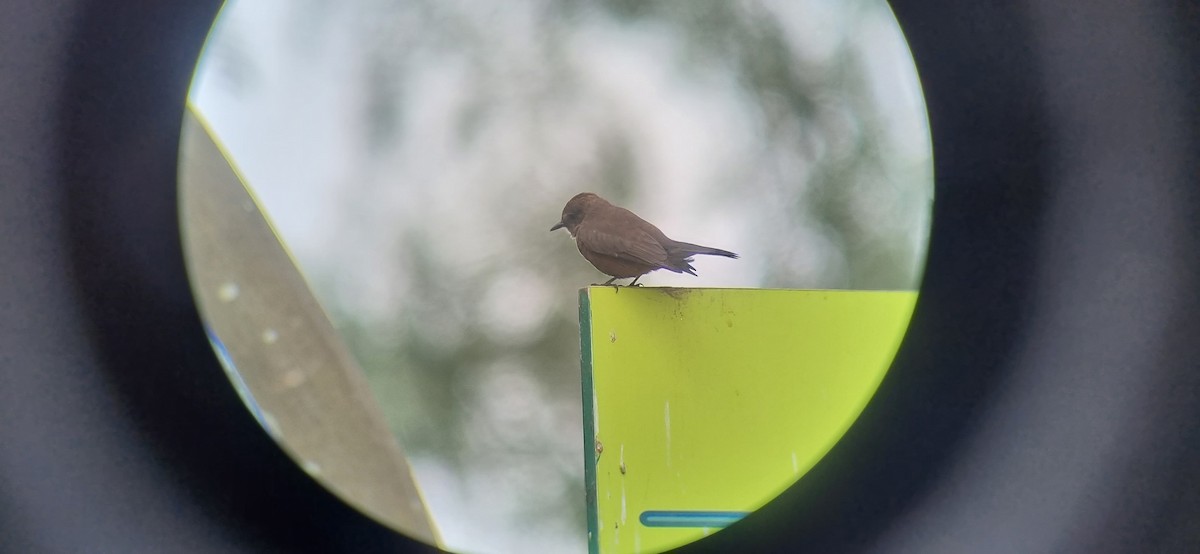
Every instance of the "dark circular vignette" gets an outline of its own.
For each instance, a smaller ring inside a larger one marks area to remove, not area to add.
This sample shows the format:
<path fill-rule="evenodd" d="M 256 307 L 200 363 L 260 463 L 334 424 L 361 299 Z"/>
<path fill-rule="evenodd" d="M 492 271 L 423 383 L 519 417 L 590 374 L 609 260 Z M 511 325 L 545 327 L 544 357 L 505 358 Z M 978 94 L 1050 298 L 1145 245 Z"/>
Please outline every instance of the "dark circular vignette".
<path fill-rule="evenodd" d="M 936 197 L 927 271 L 908 336 L 877 395 L 835 450 L 783 496 L 731 528 L 683 549 L 688 552 L 775 551 L 958 551 L 999 536 L 1023 536 L 1041 551 L 1183 551 L 1200 540 L 1200 370 L 1200 229 L 1200 76 L 1200 8 L 1190 2 L 1101 0 L 1066 11 L 1030 2 L 1007 7 L 899 0 L 891 2 L 913 52 L 929 109 L 934 146 Z M 0 330 L 0 530 L 12 551 L 69 551 L 71 546 L 209 551 L 399 552 L 429 550 L 350 509 L 306 476 L 257 426 L 229 385 L 204 336 L 184 271 L 177 221 L 175 174 L 181 117 L 194 63 L 220 3 L 211 1 L 162 4 L 49 0 L 33 5 L 4 3 L 0 20 L 0 224 L 5 236 L 0 242 Z M 1109 485 L 1072 513 L 1030 502 L 1025 519 L 993 511 L 1036 486 L 1051 498 L 1078 472 L 1103 471 Z M 1044 460 L 1038 471 L 1008 473 L 1012 496 L 979 497 L 996 472 L 971 473 L 973 467 L 1026 467 Z M 1037 398 L 1067 377 L 1072 386 L 1055 413 L 1040 408 Z M 1050 439 L 1038 450 L 1006 449 L 1037 432 Z M 982 524 L 962 517 L 973 497 L 982 514 L 999 516 Z M 1072 466 L 1074 452 L 1088 454 L 1089 467 Z M 1129 448 L 1096 449 L 1115 437 Z M 1099 407 L 1112 417 L 1080 421 Z M 1036 533 L 1046 526 L 1060 526 L 1058 537 Z M 943 520 L 963 523 L 934 533 Z"/>
<path fill-rule="evenodd" d="M 4 348 L 61 348 L 35 361 L 48 376 L 18 371 L 5 385 L 22 393 L 6 399 L 5 412 L 20 413 L 24 434 L 70 456 L 50 458 L 48 465 L 0 464 L 0 481 L 45 484 L 5 494 L 0 510 L 6 551 L 78 551 L 79 547 L 125 550 L 340 552 L 433 550 L 379 524 L 346 505 L 305 474 L 257 425 L 230 385 L 207 340 L 189 288 L 180 241 L 176 178 L 181 125 L 188 89 L 200 51 L 222 2 L 155 3 L 82 0 L 42 2 L 35 8 L 4 8 L 11 23 L 23 17 L 46 32 L 21 36 L 20 55 L 44 65 L 50 95 L 42 100 L 50 143 L 32 155 L 53 169 L 47 180 L 12 191 L 18 201 L 46 213 L 34 214 L 60 241 L 55 250 L 23 263 L 55 266 L 63 275 L 48 275 L 78 307 L 50 317 L 81 325 L 59 327 L 61 346 L 5 343 Z M 8 451 L 2 457 L 9 461 L 23 453 Z M 22 506 L 38 506 L 40 510 L 23 513 Z"/>
<path fill-rule="evenodd" d="M 891 3 L 915 57 L 930 116 L 935 168 L 935 203 L 929 256 L 920 298 L 904 343 L 880 389 L 847 435 L 815 468 L 774 502 L 724 531 L 681 550 L 688 552 L 729 552 L 753 540 L 762 551 L 830 552 L 1109 551 L 1184 552 L 1200 543 L 1200 424 L 1200 255 L 1200 110 L 1194 100 L 1200 91 L 1200 60 L 1200 7 L 1186 2 L 1093 3 L 1087 8 L 896 1 Z M 1085 491 L 1087 500 L 1070 504 L 1075 474 L 1100 471 L 1104 482 Z M 1045 398 L 1060 393 L 1057 405 Z"/>

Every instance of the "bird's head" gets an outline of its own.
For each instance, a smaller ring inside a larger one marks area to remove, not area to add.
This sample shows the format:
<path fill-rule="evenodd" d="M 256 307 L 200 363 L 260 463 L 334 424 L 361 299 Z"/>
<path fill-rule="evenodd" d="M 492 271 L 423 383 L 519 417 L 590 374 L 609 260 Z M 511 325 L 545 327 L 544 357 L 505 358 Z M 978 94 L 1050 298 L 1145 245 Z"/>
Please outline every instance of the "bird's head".
<path fill-rule="evenodd" d="M 584 192 L 577 195 L 570 199 L 563 210 L 560 222 L 557 223 L 549 229 L 552 231 L 565 227 L 572 236 L 576 235 L 578 226 L 583 222 L 589 212 L 594 208 L 600 205 L 607 205 L 608 202 L 594 193 Z"/>

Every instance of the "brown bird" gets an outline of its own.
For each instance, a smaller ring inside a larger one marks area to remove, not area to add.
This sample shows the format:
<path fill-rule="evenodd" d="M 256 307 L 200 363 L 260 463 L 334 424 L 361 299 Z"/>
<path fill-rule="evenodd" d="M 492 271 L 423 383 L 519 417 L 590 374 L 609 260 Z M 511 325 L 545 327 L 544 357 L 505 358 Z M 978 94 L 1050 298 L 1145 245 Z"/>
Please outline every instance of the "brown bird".
<path fill-rule="evenodd" d="M 565 227 L 574 239 L 581 254 L 600 271 L 613 277 L 603 285 L 608 285 L 618 278 L 633 278 L 630 286 L 636 285 L 638 279 L 648 272 L 660 269 L 697 275 L 691 263 L 695 254 L 714 255 L 737 258 L 737 254 L 724 250 L 672 240 L 655 226 L 626 209 L 614 205 L 595 194 L 586 192 L 575 195 L 564 207 L 560 221 L 551 227 L 551 231 Z"/>

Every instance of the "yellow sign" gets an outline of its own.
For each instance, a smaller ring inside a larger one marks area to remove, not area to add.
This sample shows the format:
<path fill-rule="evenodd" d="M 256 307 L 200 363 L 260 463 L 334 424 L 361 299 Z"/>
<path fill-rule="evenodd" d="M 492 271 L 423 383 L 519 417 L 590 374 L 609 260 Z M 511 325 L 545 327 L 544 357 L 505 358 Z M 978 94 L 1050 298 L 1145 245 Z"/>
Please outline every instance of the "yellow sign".
<path fill-rule="evenodd" d="M 816 290 L 619 288 L 596 286 L 580 291 L 580 303 L 589 531 L 589 548 L 592 553 L 658 552 L 703 538 L 766 503 L 802 476 L 837 442 L 868 402 L 889 366 L 910 319 L 917 292 Z"/>

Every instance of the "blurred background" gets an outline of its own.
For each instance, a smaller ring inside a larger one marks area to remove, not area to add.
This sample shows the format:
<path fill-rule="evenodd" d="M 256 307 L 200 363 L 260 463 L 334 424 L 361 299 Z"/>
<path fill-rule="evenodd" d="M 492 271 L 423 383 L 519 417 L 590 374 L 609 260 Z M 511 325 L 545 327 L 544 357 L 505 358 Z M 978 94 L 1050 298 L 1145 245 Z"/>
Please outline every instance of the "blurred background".
<path fill-rule="evenodd" d="M 581 191 L 596 192 L 654 222 L 670 237 L 736 251 L 742 259 L 699 258 L 698 276 L 652 273 L 640 281 L 648 286 L 916 289 L 923 266 L 932 197 L 932 165 L 925 111 L 912 59 L 884 0 L 672 1 L 531 0 L 508 2 L 425 0 L 238 0 L 227 4 L 204 52 L 191 97 L 232 156 L 363 369 L 392 429 L 409 456 L 426 500 L 448 547 L 475 552 L 581 552 L 586 550 L 577 289 L 607 279 L 582 259 L 565 231 L 548 232 L 568 198 Z"/>

